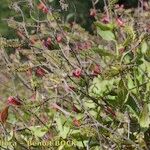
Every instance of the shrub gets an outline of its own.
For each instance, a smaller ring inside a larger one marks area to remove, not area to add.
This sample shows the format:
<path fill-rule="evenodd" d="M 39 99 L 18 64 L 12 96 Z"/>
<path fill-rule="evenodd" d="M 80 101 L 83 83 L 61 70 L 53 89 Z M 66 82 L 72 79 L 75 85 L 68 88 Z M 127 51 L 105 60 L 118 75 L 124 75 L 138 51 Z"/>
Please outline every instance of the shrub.
<path fill-rule="evenodd" d="M 2 103 L 3 107 L 0 114 L 0 118 L 2 126 L 1 131 L 2 138 L 17 144 L 10 146 L 9 144 L 9 148 L 14 147 L 14 149 L 30 149 L 41 149 L 41 145 L 44 146 L 41 142 L 51 141 L 54 145 L 46 145 L 55 149 L 91 149 L 144 149 L 149 148 L 149 103 L 149 90 L 150 86 L 149 81 L 149 44 L 149 25 L 147 20 L 149 16 L 149 12 L 141 9 L 125 9 L 121 7 L 115 9 L 115 3 L 109 3 L 104 13 L 100 13 L 98 9 L 93 16 L 96 20 L 93 25 L 93 35 L 90 34 L 74 22 L 65 24 L 61 18 L 61 14 L 50 8 L 47 2 L 45 1 L 38 3 L 14 3 L 15 10 L 19 13 L 23 20 L 8 19 L 8 23 L 18 35 L 18 39 L 9 39 L 1 38 L 1 56 L 5 78 L 6 78 L 1 88 L 1 94 L 3 99 L 10 100 Z M 22 6 L 26 7 L 32 20 L 26 19 L 26 14 L 22 10 Z M 54 143 L 56 141 L 72 141 L 74 145 Z M 8 48 L 10 53 L 7 54 Z"/>

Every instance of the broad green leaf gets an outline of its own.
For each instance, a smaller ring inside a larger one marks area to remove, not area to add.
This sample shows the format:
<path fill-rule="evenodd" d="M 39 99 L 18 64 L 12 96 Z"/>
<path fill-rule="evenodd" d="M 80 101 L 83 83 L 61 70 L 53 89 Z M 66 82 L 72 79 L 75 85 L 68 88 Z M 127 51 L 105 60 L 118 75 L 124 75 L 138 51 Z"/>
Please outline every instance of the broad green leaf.
<path fill-rule="evenodd" d="M 61 119 L 60 117 L 55 117 L 55 122 L 56 120 L 57 127 L 60 132 L 64 131 L 63 130 Z"/>
<path fill-rule="evenodd" d="M 115 36 L 112 31 L 107 30 L 109 31 L 104 31 L 98 28 L 97 31 L 100 36 L 105 40 L 110 41 L 115 41 Z"/>
<path fill-rule="evenodd" d="M 117 98 L 120 105 L 121 105 L 127 101 L 129 95 L 127 90 L 122 79 L 119 81 L 118 87 L 118 91 Z"/>
<path fill-rule="evenodd" d="M 90 110 L 89 113 L 91 115 L 95 118 L 96 118 L 98 113 L 96 111 L 92 110 Z"/>
<path fill-rule="evenodd" d="M 129 89 L 131 89 L 135 87 L 133 79 L 132 79 L 130 74 L 127 75 L 128 79 L 128 83 L 127 84 Z M 136 93 L 136 89 L 133 89 L 132 92 Z"/>
<path fill-rule="evenodd" d="M 84 107 L 88 108 L 92 109 L 90 108 L 95 108 L 95 105 L 92 100 L 85 100 L 84 105 Z"/>
<path fill-rule="evenodd" d="M 55 119 L 59 133 L 60 137 L 62 137 L 64 140 L 66 138 L 68 133 L 69 133 L 70 129 L 69 127 L 65 126 L 63 126 L 63 122 L 62 121 L 61 116 L 56 117 Z"/>
<path fill-rule="evenodd" d="M 60 136 L 64 139 L 66 139 L 68 134 L 70 130 L 70 127 L 64 126 L 63 128 L 63 132 L 60 132 Z"/>
<path fill-rule="evenodd" d="M 97 97 L 102 96 L 106 93 L 110 91 L 111 91 L 111 90 L 113 86 L 113 84 L 115 80 L 114 79 L 108 80 L 103 80 L 99 78 L 94 78 L 93 83 L 89 90 L 91 96 Z"/>
<path fill-rule="evenodd" d="M 144 41 L 141 46 L 141 50 L 143 54 L 144 53 L 146 52 L 148 47 L 146 42 Z"/>
<path fill-rule="evenodd" d="M 45 127 L 37 126 L 30 126 L 29 128 L 33 133 L 34 135 L 38 137 L 42 137 L 47 133 L 47 129 Z"/>
<path fill-rule="evenodd" d="M 136 102 L 134 98 L 129 94 L 127 98 L 125 105 L 126 103 L 126 105 L 129 109 L 133 116 L 135 116 L 138 120 L 140 112 L 140 111 L 139 107 L 138 107 Z M 134 95 L 133 94 L 133 96 L 134 96 Z"/>
<path fill-rule="evenodd" d="M 15 124 L 17 121 L 17 119 L 15 115 L 11 113 L 10 113 L 8 118 L 8 122 L 12 124 Z"/>
<path fill-rule="evenodd" d="M 149 111 L 150 113 L 149 109 L 148 104 L 144 104 L 144 106 L 140 116 L 139 123 L 142 129 L 143 128 L 148 128 L 150 123 L 150 119 L 149 116 L 150 118 L 149 114 L 150 115 Z"/>

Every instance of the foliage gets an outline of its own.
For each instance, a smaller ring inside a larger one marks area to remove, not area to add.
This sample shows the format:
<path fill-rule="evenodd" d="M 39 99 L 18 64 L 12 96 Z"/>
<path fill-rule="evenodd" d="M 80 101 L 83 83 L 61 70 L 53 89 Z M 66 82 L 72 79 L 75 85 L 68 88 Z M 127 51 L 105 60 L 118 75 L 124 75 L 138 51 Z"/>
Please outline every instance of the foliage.
<path fill-rule="evenodd" d="M 125 9 L 121 6 L 117 6 L 113 2 L 113 7 L 108 4 L 103 13 L 93 7 L 90 11 L 89 15 L 95 19 L 93 26 L 93 34 L 91 35 L 75 22 L 65 23 L 61 17 L 61 12 L 51 9 L 48 2 L 43 0 L 39 2 L 26 1 L 22 3 L 18 2 L 14 2 L 13 7 L 18 15 L 16 18 L 11 18 L 7 20 L 8 24 L 19 37 L 16 39 L 7 39 L 2 37 L 0 40 L 1 56 L 1 72 L 0 74 L 1 82 L 0 94 L 3 100 L 1 103 L 2 107 L 0 115 L 1 126 L 0 131 L 2 139 L 17 144 L 2 145 L 1 148 L 18 150 L 23 149 L 46 149 L 50 148 L 59 150 L 64 149 L 92 149 L 96 150 L 101 149 L 150 149 L 150 144 L 149 127 L 150 121 L 149 117 L 150 107 L 150 85 L 149 81 L 150 75 L 149 59 L 150 49 L 149 33 L 150 29 L 148 20 L 150 16 L 150 12 L 142 9 Z M 56 144 L 56 141 L 72 142 L 74 145 L 64 144 Z M 41 142 L 53 142 L 45 146 Z M 62 7 L 67 6 L 63 2 Z"/>
<path fill-rule="evenodd" d="M 67 2 L 68 9 L 64 11 L 61 12 L 62 19 L 67 22 L 73 21 L 74 20 L 87 30 L 91 32 L 92 32 L 91 26 L 94 20 L 92 17 L 89 17 L 89 11 L 92 7 L 92 3 L 91 0 L 71 0 L 67 1 L 65 0 L 64 2 Z M 0 34 L 8 38 L 13 38 L 17 35 L 14 35 L 11 29 L 11 28 L 8 27 L 6 21 L 4 21 L 6 18 L 11 17 L 14 12 L 12 11 L 11 11 L 10 7 L 15 0 L 1 0 L 0 3 L 0 20 L 2 20 L 0 23 Z M 120 4 L 124 4 L 126 8 L 127 7 L 137 7 L 138 5 L 138 0 L 119 0 L 118 3 Z M 53 8 L 58 11 L 58 10 L 61 11 L 61 4 L 63 4 L 63 1 L 60 3 L 59 4 L 59 0 L 47 0 L 52 8 Z M 104 4 L 103 1 L 99 0 L 96 5 L 96 8 L 100 9 L 102 12 Z M 35 0 L 35 2 L 38 2 L 38 0 Z M 27 1 L 30 3 L 30 0 Z M 15 13 L 14 16 L 16 17 Z M 28 13 L 28 11 L 25 12 Z M 29 17 L 28 19 L 30 19 Z"/>

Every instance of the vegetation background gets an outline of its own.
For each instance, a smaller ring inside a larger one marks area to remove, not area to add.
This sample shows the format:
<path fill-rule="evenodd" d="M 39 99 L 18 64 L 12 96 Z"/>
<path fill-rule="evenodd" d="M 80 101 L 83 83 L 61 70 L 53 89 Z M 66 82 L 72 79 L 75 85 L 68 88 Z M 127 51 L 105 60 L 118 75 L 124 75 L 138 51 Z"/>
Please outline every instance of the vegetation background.
<path fill-rule="evenodd" d="M 42 0 L 1 0 L 0 3 L 0 103 L 0 131 L 1 139 L 9 142 L 16 143 L 16 145 L 0 145 L 0 149 L 15 150 L 44 150 L 49 148 L 53 150 L 150 150 L 150 144 L 150 60 L 150 12 L 149 1 L 145 0 Z M 42 146 L 35 144 L 43 140 L 46 141 L 75 141 L 75 145 L 71 146 L 64 144 Z M 29 147 L 27 144 L 29 140 L 34 142 Z"/>
<path fill-rule="evenodd" d="M 91 0 L 72 0 L 68 1 L 70 5 L 69 4 L 69 9 L 64 13 L 63 11 L 62 15 L 65 16 L 65 17 L 67 21 L 71 19 L 75 16 L 77 20 L 77 23 L 80 23 L 86 30 L 91 31 L 91 29 L 90 27 L 93 21 L 94 21 L 92 17 L 91 19 L 89 16 L 89 11 L 91 7 L 92 9 L 92 4 Z M 14 35 L 11 28 L 8 27 L 7 22 L 2 19 L 5 19 L 14 15 L 12 14 L 16 15 L 15 14 L 10 7 L 13 2 L 13 0 L 1 0 L 0 3 L 0 21 L 1 19 L 0 26 L 0 34 L 6 37 L 14 37 Z M 133 7 L 137 7 L 138 5 L 138 0 L 119 0 L 119 2 L 117 3 L 123 4 L 128 8 Z M 50 0 L 53 8 L 60 9 L 60 5 L 59 0 Z M 104 4 L 102 0 L 100 0 L 97 5 L 96 7 L 102 10 L 103 10 L 103 8 Z"/>

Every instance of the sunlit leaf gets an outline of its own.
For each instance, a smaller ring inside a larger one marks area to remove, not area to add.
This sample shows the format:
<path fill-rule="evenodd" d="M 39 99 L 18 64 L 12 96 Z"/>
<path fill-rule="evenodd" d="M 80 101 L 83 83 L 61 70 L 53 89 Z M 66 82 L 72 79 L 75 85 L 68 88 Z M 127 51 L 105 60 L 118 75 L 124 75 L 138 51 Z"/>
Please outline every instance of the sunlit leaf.
<path fill-rule="evenodd" d="M 113 30 L 114 28 L 114 24 L 108 23 L 110 24 L 105 24 L 97 21 L 96 23 L 95 21 L 95 25 L 98 26 L 96 27 L 104 31 L 109 30 Z"/>
<path fill-rule="evenodd" d="M 105 40 L 110 41 L 115 41 L 115 36 L 112 31 L 107 30 L 109 31 L 104 31 L 98 28 L 97 31 L 100 36 Z"/>
<path fill-rule="evenodd" d="M 34 133 L 32 134 L 38 137 L 42 137 L 47 133 L 47 129 L 45 127 L 37 126 L 30 126 L 29 129 Z"/>
<path fill-rule="evenodd" d="M 139 125 L 140 123 L 141 128 L 148 128 L 150 123 L 150 119 L 149 116 L 150 118 L 149 114 L 150 116 L 148 104 L 144 104 L 143 109 L 140 116 L 139 121 Z"/>

